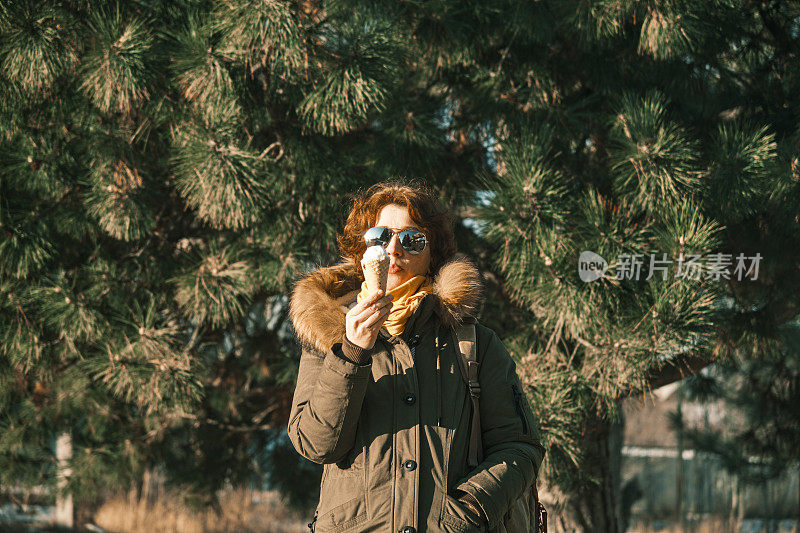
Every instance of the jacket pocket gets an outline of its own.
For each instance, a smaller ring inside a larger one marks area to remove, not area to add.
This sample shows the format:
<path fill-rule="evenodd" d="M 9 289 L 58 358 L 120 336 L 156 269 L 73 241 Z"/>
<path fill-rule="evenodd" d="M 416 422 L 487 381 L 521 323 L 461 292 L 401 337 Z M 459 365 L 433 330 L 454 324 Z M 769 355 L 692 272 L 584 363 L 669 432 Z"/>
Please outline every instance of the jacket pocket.
<path fill-rule="evenodd" d="M 338 467 L 334 464 L 327 464 L 325 467 L 324 478 L 321 485 L 317 519 L 315 526 L 315 533 L 321 533 L 325 532 L 336 533 L 345 531 L 367 520 L 367 510 L 363 479 L 359 477 L 337 475 Z"/>
<path fill-rule="evenodd" d="M 339 533 L 347 531 L 357 526 L 367 520 L 366 506 L 363 494 L 330 510 L 318 516 L 315 526 L 314 533 Z"/>
<path fill-rule="evenodd" d="M 366 506 L 363 495 L 347 502 L 318 516 L 314 531 L 316 533 L 341 533 L 349 530 L 357 526 L 367 520 Z"/>
<path fill-rule="evenodd" d="M 450 531 L 456 533 L 478 533 L 484 531 L 484 526 L 468 511 L 464 507 L 460 501 L 448 494 L 444 494 L 444 499 L 442 513 L 440 519 L 440 524 L 442 527 L 443 531 Z"/>

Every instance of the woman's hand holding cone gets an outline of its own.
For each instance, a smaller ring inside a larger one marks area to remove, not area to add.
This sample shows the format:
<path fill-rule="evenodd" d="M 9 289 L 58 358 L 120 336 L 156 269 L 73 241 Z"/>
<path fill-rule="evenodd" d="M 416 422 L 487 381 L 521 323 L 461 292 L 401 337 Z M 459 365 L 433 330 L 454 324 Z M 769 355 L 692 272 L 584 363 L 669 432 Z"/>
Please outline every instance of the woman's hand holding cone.
<path fill-rule="evenodd" d="M 393 295 L 384 295 L 383 290 L 377 290 L 353 307 L 346 315 L 346 337 L 354 344 L 365 349 L 370 349 L 374 346 L 379 330 L 391 312 Z"/>

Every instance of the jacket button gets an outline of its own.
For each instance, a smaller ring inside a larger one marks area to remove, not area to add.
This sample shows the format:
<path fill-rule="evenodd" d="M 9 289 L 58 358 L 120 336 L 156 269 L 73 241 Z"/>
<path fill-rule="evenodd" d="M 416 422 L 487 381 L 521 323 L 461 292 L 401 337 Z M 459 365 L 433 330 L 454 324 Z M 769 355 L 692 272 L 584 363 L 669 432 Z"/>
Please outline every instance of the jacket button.
<path fill-rule="evenodd" d="M 410 526 L 406 526 L 399 530 L 399 533 L 416 533 L 416 529 L 414 527 Z"/>
<path fill-rule="evenodd" d="M 406 460 L 403 464 L 403 466 L 406 470 L 411 471 L 415 470 L 417 464 L 415 461 L 411 460 Z"/>
<path fill-rule="evenodd" d="M 411 405 L 415 403 L 416 399 L 415 393 L 409 392 L 404 396 L 403 400 L 407 405 Z"/>

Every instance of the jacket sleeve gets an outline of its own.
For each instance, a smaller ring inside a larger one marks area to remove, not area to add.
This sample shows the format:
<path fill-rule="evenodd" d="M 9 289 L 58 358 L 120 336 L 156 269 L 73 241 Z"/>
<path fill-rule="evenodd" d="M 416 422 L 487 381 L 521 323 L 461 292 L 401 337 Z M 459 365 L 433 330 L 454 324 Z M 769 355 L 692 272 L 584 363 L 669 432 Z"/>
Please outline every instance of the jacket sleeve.
<path fill-rule="evenodd" d="M 327 354 L 308 348 L 303 348 L 288 426 L 288 434 L 296 450 L 303 456 L 316 463 L 334 463 L 344 458 L 354 445 L 357 425 L 368 381 L 371 374 L 371 356 L 363 365 L 352 362 L 359 360 L 353 352 L 348 352 L 348 345 L 340 342 L 335 344 Z"/>
<path fill-rule="evenodd" d="M 462 491 L 474 497 L 480 505 L 492 527 L 500 522 L 512 503 L 535 479 L 544 456 L 545 451 L 541 443 L 535 420 L 516 373 L 516 365 L 497 335 L 487 328 L 483 330 L 491 333 L 486 351 L 478 358 L 481 363 L 479 373 L 481 392 L 479 403 L 484 460 L 456 486 L 456 491 Z"/>

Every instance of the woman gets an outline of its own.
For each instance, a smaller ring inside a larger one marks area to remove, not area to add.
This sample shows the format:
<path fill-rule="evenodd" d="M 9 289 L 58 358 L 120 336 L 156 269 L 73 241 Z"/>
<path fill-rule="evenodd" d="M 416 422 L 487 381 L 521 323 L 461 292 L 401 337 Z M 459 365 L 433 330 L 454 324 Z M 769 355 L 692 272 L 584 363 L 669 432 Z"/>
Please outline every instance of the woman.
<path fill-rule="evenodd" d="M 468 466 L 471 402 L 461 374 L 453 328 L 463 320 L 476 317 L 484 300 L 480 273 L 472 263 L 455 254 L 452 218 L 428 189 L 390 182 L 375 185 L 354 202 L 343 232 L 337 240 L 345 261 L 309 274 L 297 283 L 291 299 L 291 319 L 303 350 L 288 428 L 289 435 L 299 454 L 324 466 L 314 531 L 375 531 L 408 533 L 440 531 L 465 532 L 498 529 L 510 505 L 534 479 L 544 454 L 528 404 L 515 404 L 514 385 L 519 386 L 514 363 L 494 331 L 476 323 L 477 351 L 480 364 L 480 422 L 484 459 L 476 468 Z M 383 244 L 391 261 L 386 296 L 379 291 L 369 294 L 359 262 L 368 245 Z"/>

